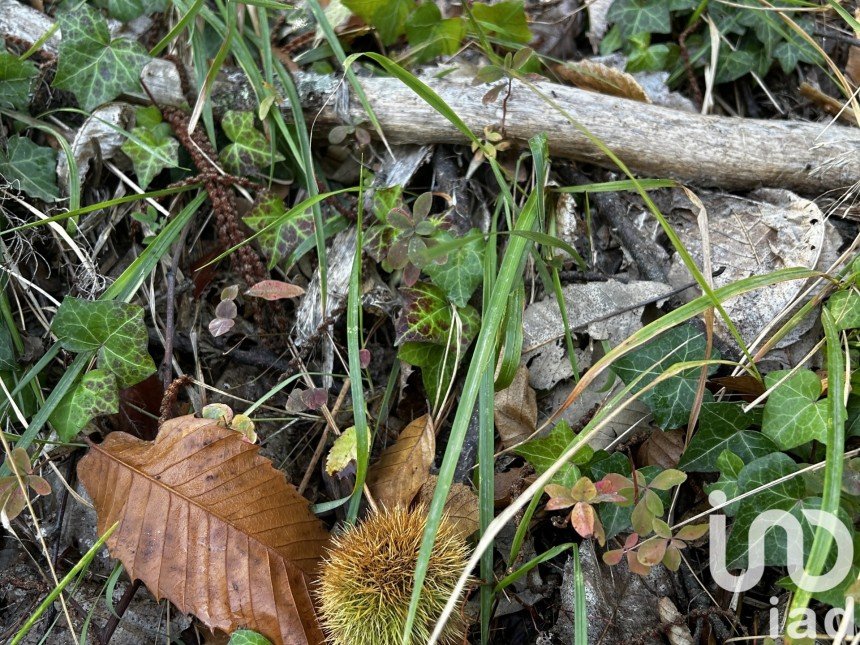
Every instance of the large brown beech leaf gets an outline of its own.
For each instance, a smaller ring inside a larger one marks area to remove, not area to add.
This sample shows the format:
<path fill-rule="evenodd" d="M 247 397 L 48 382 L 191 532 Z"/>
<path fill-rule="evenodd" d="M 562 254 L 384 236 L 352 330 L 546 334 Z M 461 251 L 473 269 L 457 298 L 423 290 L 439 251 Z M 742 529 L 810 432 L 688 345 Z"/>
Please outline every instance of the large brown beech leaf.
<path fill-rule="evenodd" d="M 185 416 L 164 423 L 155 442 L 144 442 L 123 432 L 112 432 L 101 445 L 93 445 L 78 466 L 78 475 L 95 503 L 99 535 L 118 520 L 119 526 L 107 542 L 111 554 L 122 562 L 131 577 L 142 580 L 157 599 L 167 598 L 183 612 L 195 614 L 206 626 L 229 632 L 243 626 L 260 632 L 274 642 L 295 645 L 323 643 L 323 636 L 317 623 L 309 587 L 329 536 L 318 519 L 312 514 L 305 499 L 285 479 L 284 475 L 258 454 L 258 446 L 245 442 L 240 434 L 213 421 Z"/>

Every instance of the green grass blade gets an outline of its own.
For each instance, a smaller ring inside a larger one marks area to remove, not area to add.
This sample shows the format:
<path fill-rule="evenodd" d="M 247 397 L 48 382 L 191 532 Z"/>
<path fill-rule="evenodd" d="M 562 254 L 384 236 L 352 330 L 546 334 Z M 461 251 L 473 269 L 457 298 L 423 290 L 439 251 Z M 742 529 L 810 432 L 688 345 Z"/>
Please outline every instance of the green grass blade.
<path fill-rule="evenodd" d="M 201 193 L 174 217 L 147 247 L 102 295 L 100 300 L 121 300 L 128 303 L 147 277 L 155 268 L 162 256 L 167 253 L 170 247 L 207 197 L 206 193 Z M 59 402 L 68 392 L 93 356 L 92 352 L 79 353 L 66 370 L 58 383 L 51 392 L 16 443 L 16 447 L 27 448 L 33 441 Z M 0 475 L 8 474 L 7 467 L 0 467 Z"/>
<path fill-rule="evenodd" d="M 577 194 L 586 193 L 599 193 L 627 191 L 652 190 L 663 188 L 671 188 L 679 186 L 677 181 L 665 179 L 639 179 L 635 180 L 621 180 L 554 188 L 552 192 Z"/>
<path fill-rule="evenodd" d="M 821 511 L 837 516 L 840 506 L 841 490 L 845 448 L 845 426 L 847 415 L 845 403 L 846 388 L 845 359 L 839 331 L 831 314 L 825 306 L 821 313 L 821 320 L 825 332 L 828 386 L 827 399 L 831 417 L 827 432 L 825 467 Z M 823 570 L 835 536 L 823 526 L 817 526 L 801 580 L 797 585 L 788 614 L 790 620 L 801 620 L 813 594 L 804 588 L 804 581 L 807 576 L 818 576 Z"/>
<path fill-rule="evenodd" d="M 118 526 L 118 521 L 106 531 L 63 578 L 59 583 L 45 598 L 18 631 L 10 642 L 10 645 L 16 645 L 21 642 L 46 610 L 56 599 L 65 587 L 75 579 L 81 571 L 88 567 L 92 560 Z"/>
<path fill-rule="evenodd" d="M 498 593 L 521 578 L 530 571 L 540 564 L 554 558 L 564 551 L 571 548 L 576 549 L 576 543 L 564 543 L 554 547 L 537 556 L 523 565 L 501 580 L 496 586 L 494 592 Z"/>
<path fill-rule="evenodd" d="M 434 543 L 451 483 L 484 372 L 491 368 L 498 330 L 503 318 L 507 297 L 516 279 L 521 276 L 523 264 L 527 256 L 531 242 L 526 238 L 514 236 L 506 250 L 488 308 L 484 313 L 481 327 L 466 377 L 438 477 L 436 489 L 428 511 L 427 525 L 419 552 L 410 607 L 404 627 L 403 644 L 409 644 L 420 597 Z M 515 230 L 531 230 L 540 215 L 537 210 L 537 195 L 535 190 L 529 197 L 516 221 Z"/>
<path fill-rule="evenodd" d="M 359 352 L 361 347 L 360 338 L 362 323 L 361 278 L 363 239 L 362 223 L 363 217 L 363 201 L 360 197 L 356 225 L 356 251 L 354 255 L 348 290 L 346 332 L 347 330 L 348 363 L 353 409 L 353 421 L 356 432 L 356 474 L 355 485 L 347 515 L 347 523 L 353 524 L 356 519 L 368 470 L 370 442 Z M 363 174 L 360 187 L 363 188 Z"/>
<path fill-rule="evenodd" d="M 575 543 L 572 547 L 573 554 L 572 554 L 574 570 L 574 640 L 574 645 L 588 645 L 587 616 L 585 598 L 585 587 L 578 546 Z"/>
<path fill-rule="evenodd" d="M 164 37 L 164 38 L 151 49 L 149 53 L 151 57 L 157 57 L 169 44 L 175 40 L 178 36 L 186 27 L 190 23 L 195 19 L 203 4 L 203 0 L 195 0 L 189 9 L 184 12 L 181 19 L 174 26 Z"/>

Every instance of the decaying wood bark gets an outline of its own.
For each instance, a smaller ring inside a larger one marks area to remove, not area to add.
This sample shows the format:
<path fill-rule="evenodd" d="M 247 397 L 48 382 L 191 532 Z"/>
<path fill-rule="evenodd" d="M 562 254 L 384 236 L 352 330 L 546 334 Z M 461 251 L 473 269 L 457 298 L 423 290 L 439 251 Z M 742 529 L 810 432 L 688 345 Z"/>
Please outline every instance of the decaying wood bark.
<path fill-rule="evenodd" d="M 698 115 L 613 97 L 541 81 L 535 86 L 642 176 L 672 177 L 698 185 L 737 189 L 772 185 L 809 193 L 848 188 L 860 181 L 860 128 L 791 121 L 760 120 Z M 466 79 L 450 79 L 423 78 L 478 136 L 487 125 L 504 131 L 508 138 L 524 144 L 531 136 L 546 132 L 552 155 L 613 167 L 603 153 L 563 114 L 525 84 L 514 81 L 503 111 L 501 99 L 484 106 L 482 100 L 488 86 L 473 87 Z M 389 143 L 466 143 L 464 135 L 397 79 L 376 77 L 359 79 Z M 346 83 L 334 77 L 299 73 L 296 77 L 304 118 L 321 128 L 340 123 L 366 123 L 368 119 Z M 13 0 L 0 0 L 0 34 L 34 42 L 53 24 L 48 17 Z M 216 109 L 256 109 L 259 102 L 241 70 L 227 70 L 213 89 L 212 100 Z M 155 59 L 144 71 L 143 80 L 158 102 L 171 106 L 184 102 L 173 63 Z M 46 49 L 55 51 L 59 41 L 55 38 L 47 42 Z M 289 119 L 293 116 L 289 105 L 279 107 Z"/>

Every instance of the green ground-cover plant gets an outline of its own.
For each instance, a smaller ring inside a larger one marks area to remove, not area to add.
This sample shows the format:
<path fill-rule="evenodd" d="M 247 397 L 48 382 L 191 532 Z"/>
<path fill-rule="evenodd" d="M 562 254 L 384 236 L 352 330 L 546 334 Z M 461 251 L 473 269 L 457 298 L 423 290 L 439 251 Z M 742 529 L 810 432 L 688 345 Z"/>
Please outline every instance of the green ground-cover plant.
<path fill-rule="evenodd" d="M 695 68 L 702 69 L 709 60 L 711 44 L 707 25 L 701 18 L 706 14 L 713 21 L 721 37 L 715 80 L 718 84 L 731 81 L 752 73 L 764 76 L 777 62 L 784 73 L 792 72 L 799 62 L 818 63 L 823 61 L 814 49 L 783 20 L 782 15 L 792 20 L 808 33 L 812 31 L 812 20 L 796 10 L 811 7 L 808 3 L 794 1 L 773 3 L 779 13 L 752 0 L 730 3 L 689 0 L 615 0 L 607 16 L 613 26 L 601 42 L 601 54 L 608 54 L 620 49 L 628 56 L 627 70 L 632 72 L 668 70 L 674 79 L 680 77 L 686 63 L 677 37 L 663 38 L 663 42 L 656 42 L 659 37 L 688 32 L 684 45 L 687 58 Z"/>

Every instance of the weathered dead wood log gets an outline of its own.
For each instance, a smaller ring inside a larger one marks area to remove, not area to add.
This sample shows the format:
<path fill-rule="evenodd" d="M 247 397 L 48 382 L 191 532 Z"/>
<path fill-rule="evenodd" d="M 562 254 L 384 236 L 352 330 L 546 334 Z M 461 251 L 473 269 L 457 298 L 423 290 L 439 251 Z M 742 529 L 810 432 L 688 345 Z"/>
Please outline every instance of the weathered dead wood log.
<path fill-rule="evenodd" d="M 811 194 L 847 188 L 860 182 L 860 128 L 791 121 L 760 120 L 698 115 L 544 82 L 536 85 L 640 175 L 675 178 L 694 184 L 732 189 L 777 186 Z M 547 133 L 551 154 L 612 167 L 611 163 L 577 127 L 528 87 L 515 81 L 503 112 L 500 101 L 486 105 L 481 101 L 487 86 L 473 87 L 467 82 L 444 79 L 423 78 L 478 135 L 488 125 L 500 130 L 503 120 L 507 137 L 522 143 L 540 132 Z M 464 143 L 467 139 L 451 124 L 395 78 L 365 78 L 359 79 L 390 143 Z M 300 74 L 296 76 L 304 117 L 317 126 L 366 122 L 366 115 L 346 84 L 335 77 Z M 13 0 L 0 0 L 0 35 L 34 42 L 53 24 L 48 17 Z M 212 100 L 217 109 L 257 109 L 258 101 L 241 71 L 227 71 L 213 89 Z M 175 105 L 183 101 L 177 73 L 171 62 L 155 60 L 144 71 L 144 81 L 159 103 Z M 47 42 L 46 49 L 56 51 L 57 39 Z M 288 118 L 292 114 L 288 105 L 278 106 Z"/>

